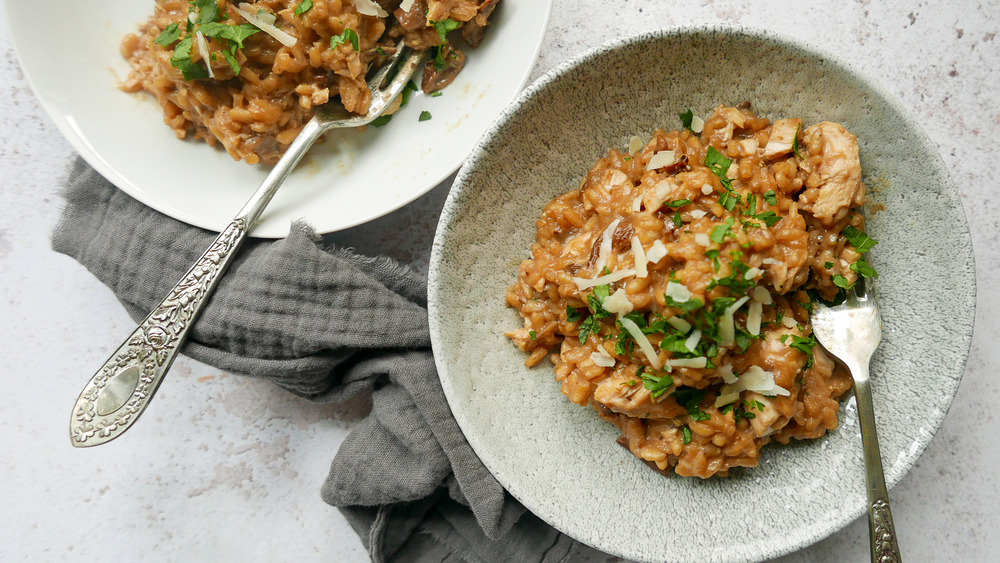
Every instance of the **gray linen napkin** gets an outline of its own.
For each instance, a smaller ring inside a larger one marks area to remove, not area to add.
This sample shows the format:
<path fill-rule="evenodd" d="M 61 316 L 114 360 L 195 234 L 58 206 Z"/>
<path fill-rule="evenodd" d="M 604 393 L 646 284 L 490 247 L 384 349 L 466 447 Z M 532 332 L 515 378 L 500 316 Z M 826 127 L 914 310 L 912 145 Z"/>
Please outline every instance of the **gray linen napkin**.
<path fill-rule="evenodd" d="M 224 370 L 269 380 L 294 393 L 316 401 L 339 402 L 371 392 L 372 412 L 354 428 L 335 456 L 322 490 L 322 499 L 340 509 L 361 538 L 374 561 L 491 561 L 548 562 L 589 559 L 597 554 L 540 521 L 507 494 L 472 451 L 451 414 L 436 375 L 427 325 L 426 282 L 419 274 L 387 258 L 368 258 L 343 249 L 326 247 L 307 225 L 295 224 L 286 240 L 248 241 L 201 316 L 183 350 L 186 355 Z M 67 205 L 52 238 L 53 250 L 72 256 L 109 287 L 138 323 L 214 239 L 215 234 L 180 223 L 145 206 L 115 188 L 79 158 L 72 165 L 65 194 Z"/>

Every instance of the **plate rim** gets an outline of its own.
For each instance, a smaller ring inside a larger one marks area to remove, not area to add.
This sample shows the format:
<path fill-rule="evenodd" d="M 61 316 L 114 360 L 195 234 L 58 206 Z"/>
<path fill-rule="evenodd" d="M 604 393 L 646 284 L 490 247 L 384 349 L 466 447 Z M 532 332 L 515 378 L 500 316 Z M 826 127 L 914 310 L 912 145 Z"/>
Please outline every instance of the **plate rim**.
<path fill-rule="evenodd" d="M 118 171 L 104 156 L 91 145 L 86 134 L 73 125 L 67 116 L 39 85 L 39 68 L 25 66 L 24 39 L 15 30 L 11 14 L 15 0 L 0 0 L 8 34 L 18 65 L 35 98 L 63 138 L 72 146 L 73 150 L 102 176 L 128 195 L 160 213 L 192 226 L 214 232 L 220 232 L 226 226 L 184 211 L 168 202 L 156 202 L 152 196 L 134 181 Z M 429 178 L 425 187 L 397 200 L 377 213 L 366 218 L 350 220 L 334 228 L 316 227 L 316 232 L 321 235 L 338 232 L 362 225 L 385 216 L 402 208 L 428 193 L 458 171 L 472 152 L 477 143 L 469 143 L 463 151 L 455 151 L 459 156 L 439 173 Z M 534 9 L 542 8 L 543 12 L 540 18 L 540 31 L 531 53 L 530 62 L 523 70 L 512 93 L 498 108 L 501 113 L 520 95 L 537 64 L 541 50 L 548 32 L 554 0 L 531 0 Z M 276 233 L 251 230 L 249 237 L 261 239 L 283 239 L 289 234 L 279 229 Z M 241 201 L 233 207 L 233 216 L 245 202 Z M 162 110 L 155 113 L 162 118 Z"/>
<path fill-rule="evenodd" d="M 901 467 L 891 466 L 886 472 L 886 485 L 890 490 L 911 470 L 940 429 L 953 402 L 967 366 L 975 325 L 976 294 L 975 257 L 967 215 L 954 182 L 937 146 L 911 110 L 878 81 L 858 69 L 854 64 L 803 39 L 766 29 L 738 24 L 713 23 L 671 26 L 623 36 L 576 54 L 545 73 L 520 93 L 493 123 L 476 145 L 459 172 L 445 202 L 434 236 L 428 274 L 428 311 L 432 346 L 439 379 L 450 406 L 456 404 L 458 391 L 451 385 L 445 360 L 437 351 L 441 346 L 442 321 L 439 310 L 444 241 L 458 215 L 458 199 L 472 168 L 508 119 L 552 81 L 607 51 L 631 44 L 673 36 L 725 33 L 748 35 L 757 39 L 782 45 L 827 61 L 870 89 L 903 118 L 908 126 L 931 151 L 937 169 L 944 173 L 942 192 L 950 205 L 965 219 L 956 235 L 964 241 L 962 259 L 967 262 L 972 273 L 970 284 L 960 287 L 959 301 L 971 312 L 968 323 L 958 336 L 965 341 L 961 360 L 956 366 L 959 378 L 947 380 L 948 398 L 936 417 L 925 419 L 932 431 L 926 437 L 920 433 L 911 443 L 913 454 Z M 860 505 L 843 512 L 824 527 L 817 521 L 799 529 L 814 528 L 813 532 L 776 546 L 761 541 L 755 544 L 759 549 L 758 557 L 776 557 L 795 552 L 832 535 L 863 515 L 867 507 Z M 524 502 L 519 489 L 500 483 L 510 494 L 550 525 L 572 537 L 576 537 Z M 473 449 L 477 450 L 475 439 L 468 439 L 470 423 L 462 410 L 451 407 L 457 422 Z M 494 471 L 483 461 L 488 470 L 495 475 Z M 842 403 L 854 399 L 849 395 Z"/>

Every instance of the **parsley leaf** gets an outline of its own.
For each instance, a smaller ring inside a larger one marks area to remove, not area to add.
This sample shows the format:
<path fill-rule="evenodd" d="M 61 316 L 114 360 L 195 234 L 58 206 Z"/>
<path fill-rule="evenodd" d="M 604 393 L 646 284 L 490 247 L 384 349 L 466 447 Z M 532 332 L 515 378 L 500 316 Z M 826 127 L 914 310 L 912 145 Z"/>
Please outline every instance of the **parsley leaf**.
<path fill-rule="evenodd" d="M 848 240 L 858 253 L 863 254 L 867 252 L 878 243 L 877 241 L 868 236 L 864 231 L 861 231 L 855 227 L 851 226 L 848 226 L 843 229 L 842 233 Z"/>
<path fill-rule="evenodd" d="M 770 190 L 764 194 L 764 198 L 766 202 L 773 206 L 773 205 L 777 205 L 777 198 L 775 190 Z"/>
<path fill-rule="evenodd" d="M 847 278 L 840 274 L 836 274 L 832 277 L 832 281 L 835 286 L 845 289 L 849 289 L 852 285 L 847 279 Z"/>
<path fill-rule="evenodd" d="M 204 66 L 196 63 L 191 59 L 191 52 L 194 40 L 194 35 L 189 35 L 180 41 L 175 48 L 173 55 L 170 60 L 171 65 L 181 71 L 185 80 L 201 79 L 208 78 L 208 71 Z"/>
<path fill-rule="evenodd" d="M 598 334 L 600 331 L 600 324 L 596 317 L 592 315 L 582 322 L 579 328 L 579 340 L 581 344 L 586 342 L 590 334 Z"/>
<path fill-rule="evenodd" d="M 684 112 L 679 115 L 683 127 L 692 131 L 693 134 L 692 125 L 694 116 L 693 111 L 689 108 Z"/>
<path fill-rule="evenodd" d="M 734 225 L 734 220 L 731 216 L 722 224 L 716 226 L 712 231 L 710 235 L 710 240 L 715 243 L 720 244 L 724 241 L 726 237 L 730 237 L 735 238 L 731 231 L 732 226 Z"/>
<path fill-rule="evenodd" d="M 313 6 L 313 0 L 302 0 L 296 8 L 295 12 L 294 12 L 297 17 L 309 11 Z"/>
<path fill-rule="evenodd" d="M 850 269 L 858 273 L 865 278 L 878 278 L 878 275 L 875 269 L 863 258 L 859 258 L 857 262 L 850 265 Z"/>
<path fill-rule="evenodd" d="M 567 321 L 572 322 L 578 322 L 582 317 L 582 313 L 580 309 L 569 306 L 568 305 L 566 311 L 567 317 Z"/>
<path fill-rule="evenodd" d="M 688 412 L 693 421 L 702 421 L 710 419 L 710 415 L 700 409 L 700 404 L 707 392 L 703 389 L 699 389 L 691 387 L 683 387 L 676 390 L 672 395 Z"/>
<path fill-rule="evenodd" d="M 651 396 L 657 398 L 664 394 L 674 383 L 673 378 L 668 374 L 658 377 L 650 373 L 646 373 L 643 365 L 639 370 L 638 374 L 643 382 L 644 387 L 651 391 Z"/>
<path fill-rule="evenodd" d="M 461 22 L 451 19 L 431 22 L 434 29 L 438 32 L 441 44 L 447 42 L 447 34 L 452 31 L 462 26 Z"/>
<path fill-rule="evenodd" d="M 381 115 L 373 120 L 371 123 L 374 127 L 381 127 L 387 124 L 391 119 L 393 115 Z"/>
<path fill-rule="evenodd" d="M 709 146 L 706 153 L 704 164 L 717 176 L 721 179 L 729 180 L 726 176 L 728 170 L 732 163 L 733 162 L 712 146 Z"/>
<path fill-rule="evenodd" d="M 815 336 L 807 338 L 796 335 L 788 334 L 784 334 L 780 339 L 782 343 L 786 343 L 790 347 L 798 350 L 809 356 L 805 366 L 805 370 L 811 368 L 814 360 L 813 355 L 813 350 L 817 343 Z M 789 339 L 791 342 L 789 345 Z"/>
<path fill-rule="evenodd" d="M 771 227 L 781 220 L 781 217 L 777 215 L 774 211 L 768 211 L 755 215 L 753 217 L 762 221 L 769 227 Z"/>
<path fill-rule="evenodd" d="M 216 0 L 192 0 L 193 7 L 197 10 L 198 16 L 194 23 L 197 25 L 205 24 L 217 21 L 221 13 L 218 4 Z"/>
<path fill-rule="evenodd" d="M 354 30 L 347 28 L 341 34 L 332 36 L 330 40 L 331 49 L 335 49 L 342 44 L 349 42 L 356 52 L 360 52 L 360 38 Z"/>
<path fill-rule="evenodd" d="M 677 228 L 679 228 L 683 226 L 683 219 L 679 211 L 674 214 L 672 221 Z"/>
<path fill-rule="evenodd" d="M 432 119 L 432 114 L 428 111 L 421 111 L 418 121 L 422 122 L 425 121 Z"/>
<path fill-rule="evenodd" d="M 682 443 L 686 445 L 690 443 L 693 437 L 691 429 L 687 426 L 683 426 L 681 430 L 682 434 Z"/>
<path fill-rule="evenodd" d="M 182 32 L 177 22 L 169 24 L 154 40 L 154 43 L 162 46 L 167 47 L 177 41 L 180 37 Z"/>
<path fill-rule="evenodd" d="M 794 155 L 800 159 L 805 158 L 802 152 L 802 149 L 800 141 L 800 136 L 802 131 L 802 127 L 801 123 L 800 123 L 794 135 L 792 148 Z"/>
<path fill-rule="evenodd" d="M 227 41 L 227 45 L 221 52 L 226 59 L 235 74 L 239 74 L 241 66 L 236 57 L 236 50 L 243 47 L 243 41 L 247 38 L 261 31 L 251 24 L 233 25 L 225 24 L 214 22 L 210 22 L 202 25 L 198 28 L 205 36 Z"/>
<path fill-rule="evenodd" d="M 691 203 L 691 200 L 687 199 L 679 199 L 669 202 L 667 205 L 672 208 L 677 208 L 682 207 Z"/>
<path fill-rule="evenodd" d="M 418 90 L 418 89 L 414 82 L 410 79 L 404 87 L 403 91 L 401 93 L 401 102 L 400 107 L 405 107 L 408 103 L 410 99 L 412 93 Z"/>

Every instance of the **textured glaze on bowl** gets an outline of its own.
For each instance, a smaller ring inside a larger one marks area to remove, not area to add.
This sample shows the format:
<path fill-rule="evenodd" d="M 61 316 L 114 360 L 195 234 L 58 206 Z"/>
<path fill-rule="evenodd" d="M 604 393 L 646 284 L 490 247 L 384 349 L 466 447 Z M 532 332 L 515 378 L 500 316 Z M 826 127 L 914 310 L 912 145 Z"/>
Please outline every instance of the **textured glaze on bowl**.
<path fill-rule="evenodd" d="M 717 105 L 750 101 L 758 115 L 838 121 L 858 136 L 871 203 L 886 209 L 869 213 L 868 232 L 881 243 L 870 254 L 879 272 L 885 337 L 872 365 L 875 406 L 888 484 L 892 486 L 911 468 L 939 427 L 957 389 L 971 342 L 975 291 L 974 265 L 968 227 L 957 193 L 933 145 L 911 115 L 878 86 L 827 54 L 770 33 L 729 27 L 670 30 L 625 39 L 587 53 L 553 70 L 525 91 L 490 130 L 461 171 L 443 210 L 431 258 L 429 295 L 433 344 L 441 382 L 457 420 L 483 462 L 506 488 L 529 509 L 565 533 L 602 550 L 631 559 L 654 561 L 743 561 L 778 556 L 820 540 L 861 515 L 865 506 L 863 462 L 853 399 L 843 402 L 840 428 L 819 440 L 765 447 L 759 467 L 706 481 L 659 475 L 615 443 L 618 429 L 562 396 L 548 361 L 533 369 L 523 367 L 525 357 L 502 333 L 522 325 L 517 313 L 505 305 L 504 296 L 522 260 L 528 258 L 541 208 L 554 196 L 578 187 L 586 171 L 611 147 L 625 148 L 631 135 L 649 136 L 657 128 L 680 128 L 678 114 L 689 107 L 704 117 Z"/>

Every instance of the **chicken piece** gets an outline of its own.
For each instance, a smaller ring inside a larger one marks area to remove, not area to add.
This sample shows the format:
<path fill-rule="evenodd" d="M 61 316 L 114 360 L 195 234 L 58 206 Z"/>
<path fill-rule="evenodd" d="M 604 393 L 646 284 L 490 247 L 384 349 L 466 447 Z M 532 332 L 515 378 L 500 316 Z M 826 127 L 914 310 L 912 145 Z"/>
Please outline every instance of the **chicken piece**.
<path fill-rule="evenodd" d="M 664 395 L 654 399 L 639 378 L 621 373 L 615 373 L 597 385 L 592 398 L 595 402 L 613 412 L 636 418 L 660 418 L 664 419 L 673 418 L 685 414 L 686 410 L 682 407 L 671 397 Z"/>
<path fill-rule="evenodd" d="M 780 119 L 774 122 L 771 131 L 768 142 L 763 150 L 762 157 L 769 160 L 787 154 L 793 150 L 795 137 L 802 123 L 801 119 L 795 118 L 793 119 Z"/>
<path fill-rule="evenodd" d="M 853 206 L 861 206 L 864 201 L 865 190 L 861 178 L 861 168 L 857 138 L 842 125 L 831 122 L 821 122 L 806 129 L 803 136 L 803 142 L 810 155 L 802 162 L 802 167 L 809 175 L 806 180 L 806 188 L 799 197 L 800 209 L 809 212 L 823 225 L 830 226 L 846 216 Z"/>

